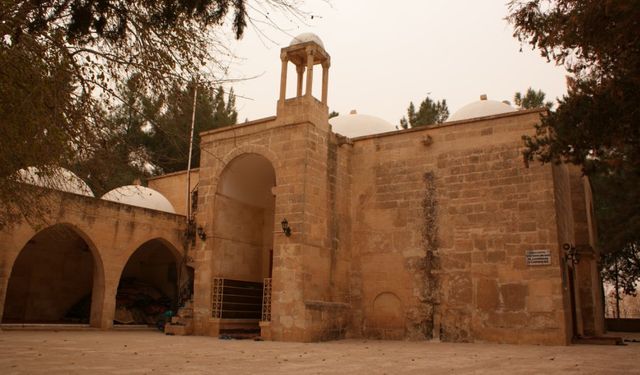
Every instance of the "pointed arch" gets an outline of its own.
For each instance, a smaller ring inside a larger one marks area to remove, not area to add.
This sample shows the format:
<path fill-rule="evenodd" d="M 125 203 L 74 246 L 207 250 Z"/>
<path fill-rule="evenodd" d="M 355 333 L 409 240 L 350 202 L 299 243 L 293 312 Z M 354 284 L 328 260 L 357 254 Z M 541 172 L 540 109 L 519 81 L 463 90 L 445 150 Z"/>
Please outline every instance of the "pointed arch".
<path fill-rule="evenodd" d="M 188 274 L 182 258 L 182 254 L 177 245 L 162 237 L 155 237 L 136 244 L 128 251 L 121 266 L 115 298 L 115 322 L 125 324 L 131 323 L 142 324 L 158 324 L 162 319 L 161 314 L 169 309 L 175 311 L 180 302 L 179 298 L 181 289 L 184 283 L 189 281 L 184 279 Z"/>
<path fill-rule="evenodd" d="M 92 239 L 81 229 L 72 223 L 61 222 L 33 233 L 31 237 L 23 241 L 21 249 L 14 253 L 9 266 L 11 271 L 7 285 L 2 318 L 3 322 L 39 323 L 44 322 L 89 323 L 93 315 L 95 298 L 104 284 L 104 271 L 102 258 Z"/>

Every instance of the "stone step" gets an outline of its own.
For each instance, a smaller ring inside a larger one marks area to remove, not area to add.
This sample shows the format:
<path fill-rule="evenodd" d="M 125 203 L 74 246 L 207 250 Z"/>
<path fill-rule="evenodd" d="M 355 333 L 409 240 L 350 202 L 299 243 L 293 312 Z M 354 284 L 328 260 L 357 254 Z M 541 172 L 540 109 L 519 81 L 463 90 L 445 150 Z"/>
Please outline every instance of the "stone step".
<path fill-rule="evenodd" d="M 193 315 L 193 309 L 191 308 L 185 308 L 183 307 L 179 309 L 176 315 L 181 317 L 188 318 L 192 317 Z"/>
<path fill-rule="evenodd" d="M 605 336 L 587 336 L 585 337 L 577 337 L 572 340 L 574 344 L 598 345 L 625 345 L 623 340 L 621 337 Z"/>
<path fill-rule="evenodd" d="M 92 327 L 88 324 L 56 324 L 24 323 L 4 323 L 0 325 L 0 329 L 9 331 L 14 330 L 31 330 L 54 331 L 77 331 L 75 330 L 85 331 L 98 330 Z"/>
<path fill-rule="evenodd" d="M 181 336 L 192 335 L 193 333 L 193 324 L 176 324 L 170 323 L 165 325 L 164 330 L 165 334 L 168 335 L 176 335 Z"/>
<path fill-rule="evenodd" d="M 183 324 L 183 325 L 192 323 L 193 319 L 190 317 L 186 318 L 178 316 L 175 316 L 171 318 L 171 322 L 169 323 L 176 324 Z"/>
<path fill-rule="evenodd" d="M 219 332 L 224 333 L 249 331 L 247 332 L 255 331 L 255 330 L 259 331 L 259 321 L 250 319 L 221 319 L 219 322 Z"/>
<path fill-rule="evenodd" d="M 113 328 L 114 330 L 123 331 L 158 331 L 158 328 L 156 326 L 141 324 L 114 324 Z"/>

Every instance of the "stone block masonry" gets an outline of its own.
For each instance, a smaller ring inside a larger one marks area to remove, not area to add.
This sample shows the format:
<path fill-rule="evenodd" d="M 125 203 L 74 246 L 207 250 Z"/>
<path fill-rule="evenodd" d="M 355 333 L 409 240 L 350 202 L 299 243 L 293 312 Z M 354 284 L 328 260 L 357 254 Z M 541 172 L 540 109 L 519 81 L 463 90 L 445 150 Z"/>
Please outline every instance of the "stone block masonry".
<path fill-rule="evenodd" d="M 445 341 L 469 341 L 484 340 L 497 342 L 562 344 L 566 342 L 565 310 L 559 247 L 555 220 L 554 181 L 550 166 L 524 166 L 521 155 L 521 135 L 530 132 L 539 115 L 529 112 L 414 131 L 356 139 L 353 147 L 352 164 L 360 167 L 353 170 L 352 201 L 353 234 L 352 247 L 353 277 L 360 280 L 351 283 L 361 289 L 356 293 L 363 297 L 354 308 L 364 335 L 380 336 L 376 321 L 376 298 L 386 293 L 394 295 L 404 314 L 396 319 L 404 324 L 404 336 L 412 338 L 438 337 Z M 553 261 L 550 266 L 526 267 L 525 250 L 550 249 Z M 419 141 L 427 136 L 434 141 L 429 147 Z"/>

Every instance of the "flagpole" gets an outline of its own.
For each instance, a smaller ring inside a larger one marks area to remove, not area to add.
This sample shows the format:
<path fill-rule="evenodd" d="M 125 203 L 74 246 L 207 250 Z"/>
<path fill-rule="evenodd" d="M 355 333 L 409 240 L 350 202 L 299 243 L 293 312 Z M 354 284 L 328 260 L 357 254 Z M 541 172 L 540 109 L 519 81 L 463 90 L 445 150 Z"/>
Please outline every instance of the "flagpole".
<path fill-rule="evenodd" d="M 198 85 L 197 79 L 195 76 L 193 80 L 194 84 L 194 88 L 193 101 L 191 122 L 191 126 L 189 144 L 189 149 L 187 171 L 187 181 L 186 204 L 186 209 L 187 219 L 191 221 L 191 206 L 190 202 L 191 198 L 190 184 L 191 180 L 190 176 L 192 159 L 192 155 L 194 135 L 195 122 L 196 104 Z"/>

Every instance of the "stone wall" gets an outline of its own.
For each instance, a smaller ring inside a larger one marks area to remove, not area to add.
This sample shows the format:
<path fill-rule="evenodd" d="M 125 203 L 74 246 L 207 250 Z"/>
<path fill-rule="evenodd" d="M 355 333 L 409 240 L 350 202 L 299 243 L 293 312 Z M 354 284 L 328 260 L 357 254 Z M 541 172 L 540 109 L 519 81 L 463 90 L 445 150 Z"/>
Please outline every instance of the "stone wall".
<path fill-rule="evenodd" d="M 240 202 L 218 194 L 216 204 L 214 230 L 210 239 L 214 244 L 214 256 L 217 260 L 214 265 L 214 276 L 246 281 L 262 282 L 264 278 L 269 276 L 264 273 L 263 261 L 265 257 L 263 244 L 265 228 L 264 213 L 265 209 Z"/>
<path fill-rule="evenodd" d="M 276 173 L 275 210 L 273 217 L 273 272 L 272 321 L 260 325 L 274 340 L 311 341 L 348 337 L 401 338 L 417 339 L 438 338 L 445 341 L 565 344 L 572 338 L 569 283 L 561 245 L 574 242 L 575 231 L 572 200 L 576 194 L 566 167 L 523 163 L 521 135 L 531 133 L 542 112 L 532 110 L 348 140 L 331 132 L 319 113 L 305 117 L 301 107 L 311 111 L 316 103 L 297 102 L 280 116 L 203 134 L 199 206 L 198 223 L 208 231 L 220 222 L 235 223 L 233 210 L 216 193 L 223 169 L 238 156 L 255 153 L 270 161 Z M 210 283 L 220 266 L 219 240 L 196 243 L 196 333 L 215 334 L 216 325 L 210 321 Z M 549 265 L 526 265 L 526 255 L 529 250 L 548 250 Z M 292 230 L 291 238 L 282 235 L 279 221 L 286 217 Z M 217 238 L 231 235 L 232 229 L 216 231 Z"/>
<path fill-rule="evenodd" d="M 531 165 L 527 168 L 521 158 L 522 135 L 531 132 L 540 112 L 528 111 L 478 120 L 446 124 L 438 127 L 363 138 L 354 140 L 352 165 L 353 271 L 353 287 L 361 287 L 354 293 L 354 329 L 365 336 L 422 338 L 437 337 L 446 341 L 474 341 L 556 343 L 565 343 L 565 310 L 555 214 L 554 181 L 550 166 Z M 551 252 L 551 266 L 529 267 L 525 263 L 525 251 L 545 248 Z"/>
<path fill-rule="evenodd" d="M 341 189 L 347 185 L 349 177 L 348 172 L 347 155 L 339 149 L 337 137 L 325 128 L 314 128 L 309 139 L 306 189 L 307 193 L 305 199 L 308 209 L 305 213 L 306 231 L 312 235 L 308 237 L 308 246 L 303 256 L 304 272 L 304 299 L 310 340 L 315 341 L 343 338 L 346 334 L 349 317 L 349 261 L 350 257 L 347 239 L 342 245 L 343 235 L 349 227 L 341 213 L 347 211 L 347 191 Z"/>
<path fill-rule="evenodd" d="M 186 215 L 187 176 L 186 171 L 180 171 L 178 172 L 172 173 L 148 179 L 148 187 L 161 193 L 173 206 L 177 214 L 182 215 Z M 198 185 L 199 179 L 199 169 L 196 168 L 191 171 L 191 177 L 190 186 L 192 191 Z"/>
<path fill-rule="evenodd" d="M 273 240 L 273 258 L 271 323 L 261 325 L 274 340 L 315 341 L 344 337 L 348 323 L 349 309 L 349 255 L 348 240 L 341 240 L 350 236 L 347 215 L 336 217 L 335 212 L 348 213 L 349 160 L 345 152 L 338 147 L 338 139 L 330 131 L 327 119 L 327 108 L 311 97 L 288 100 L 286 106 L 279 108 L 279 116 L 202 134 L 202 156 L 200 174 L 198 225 L 202 225 L 208 232 L 224 220 L 229 221 L 234 214 L 217 194 L 220 177 L 227 166 L 237 157 L 248 154 L 258 154 L 270 161 L 276 174 L 275 199 L 275 212 L 270 223 Z M 218 254 L 222 245 L 217 241 L 197 241 L 195 254 L 196 262 L 195 330 L 201 334 L 216 334 L 217 323 L 210 320 L 211 280 L 222 261 Z M 286 218 L 293 233 L 288 237 L 281 232 L 280 221 Z M 232 230 L 216 230 L 216 237 L 227 237 Z"/>

